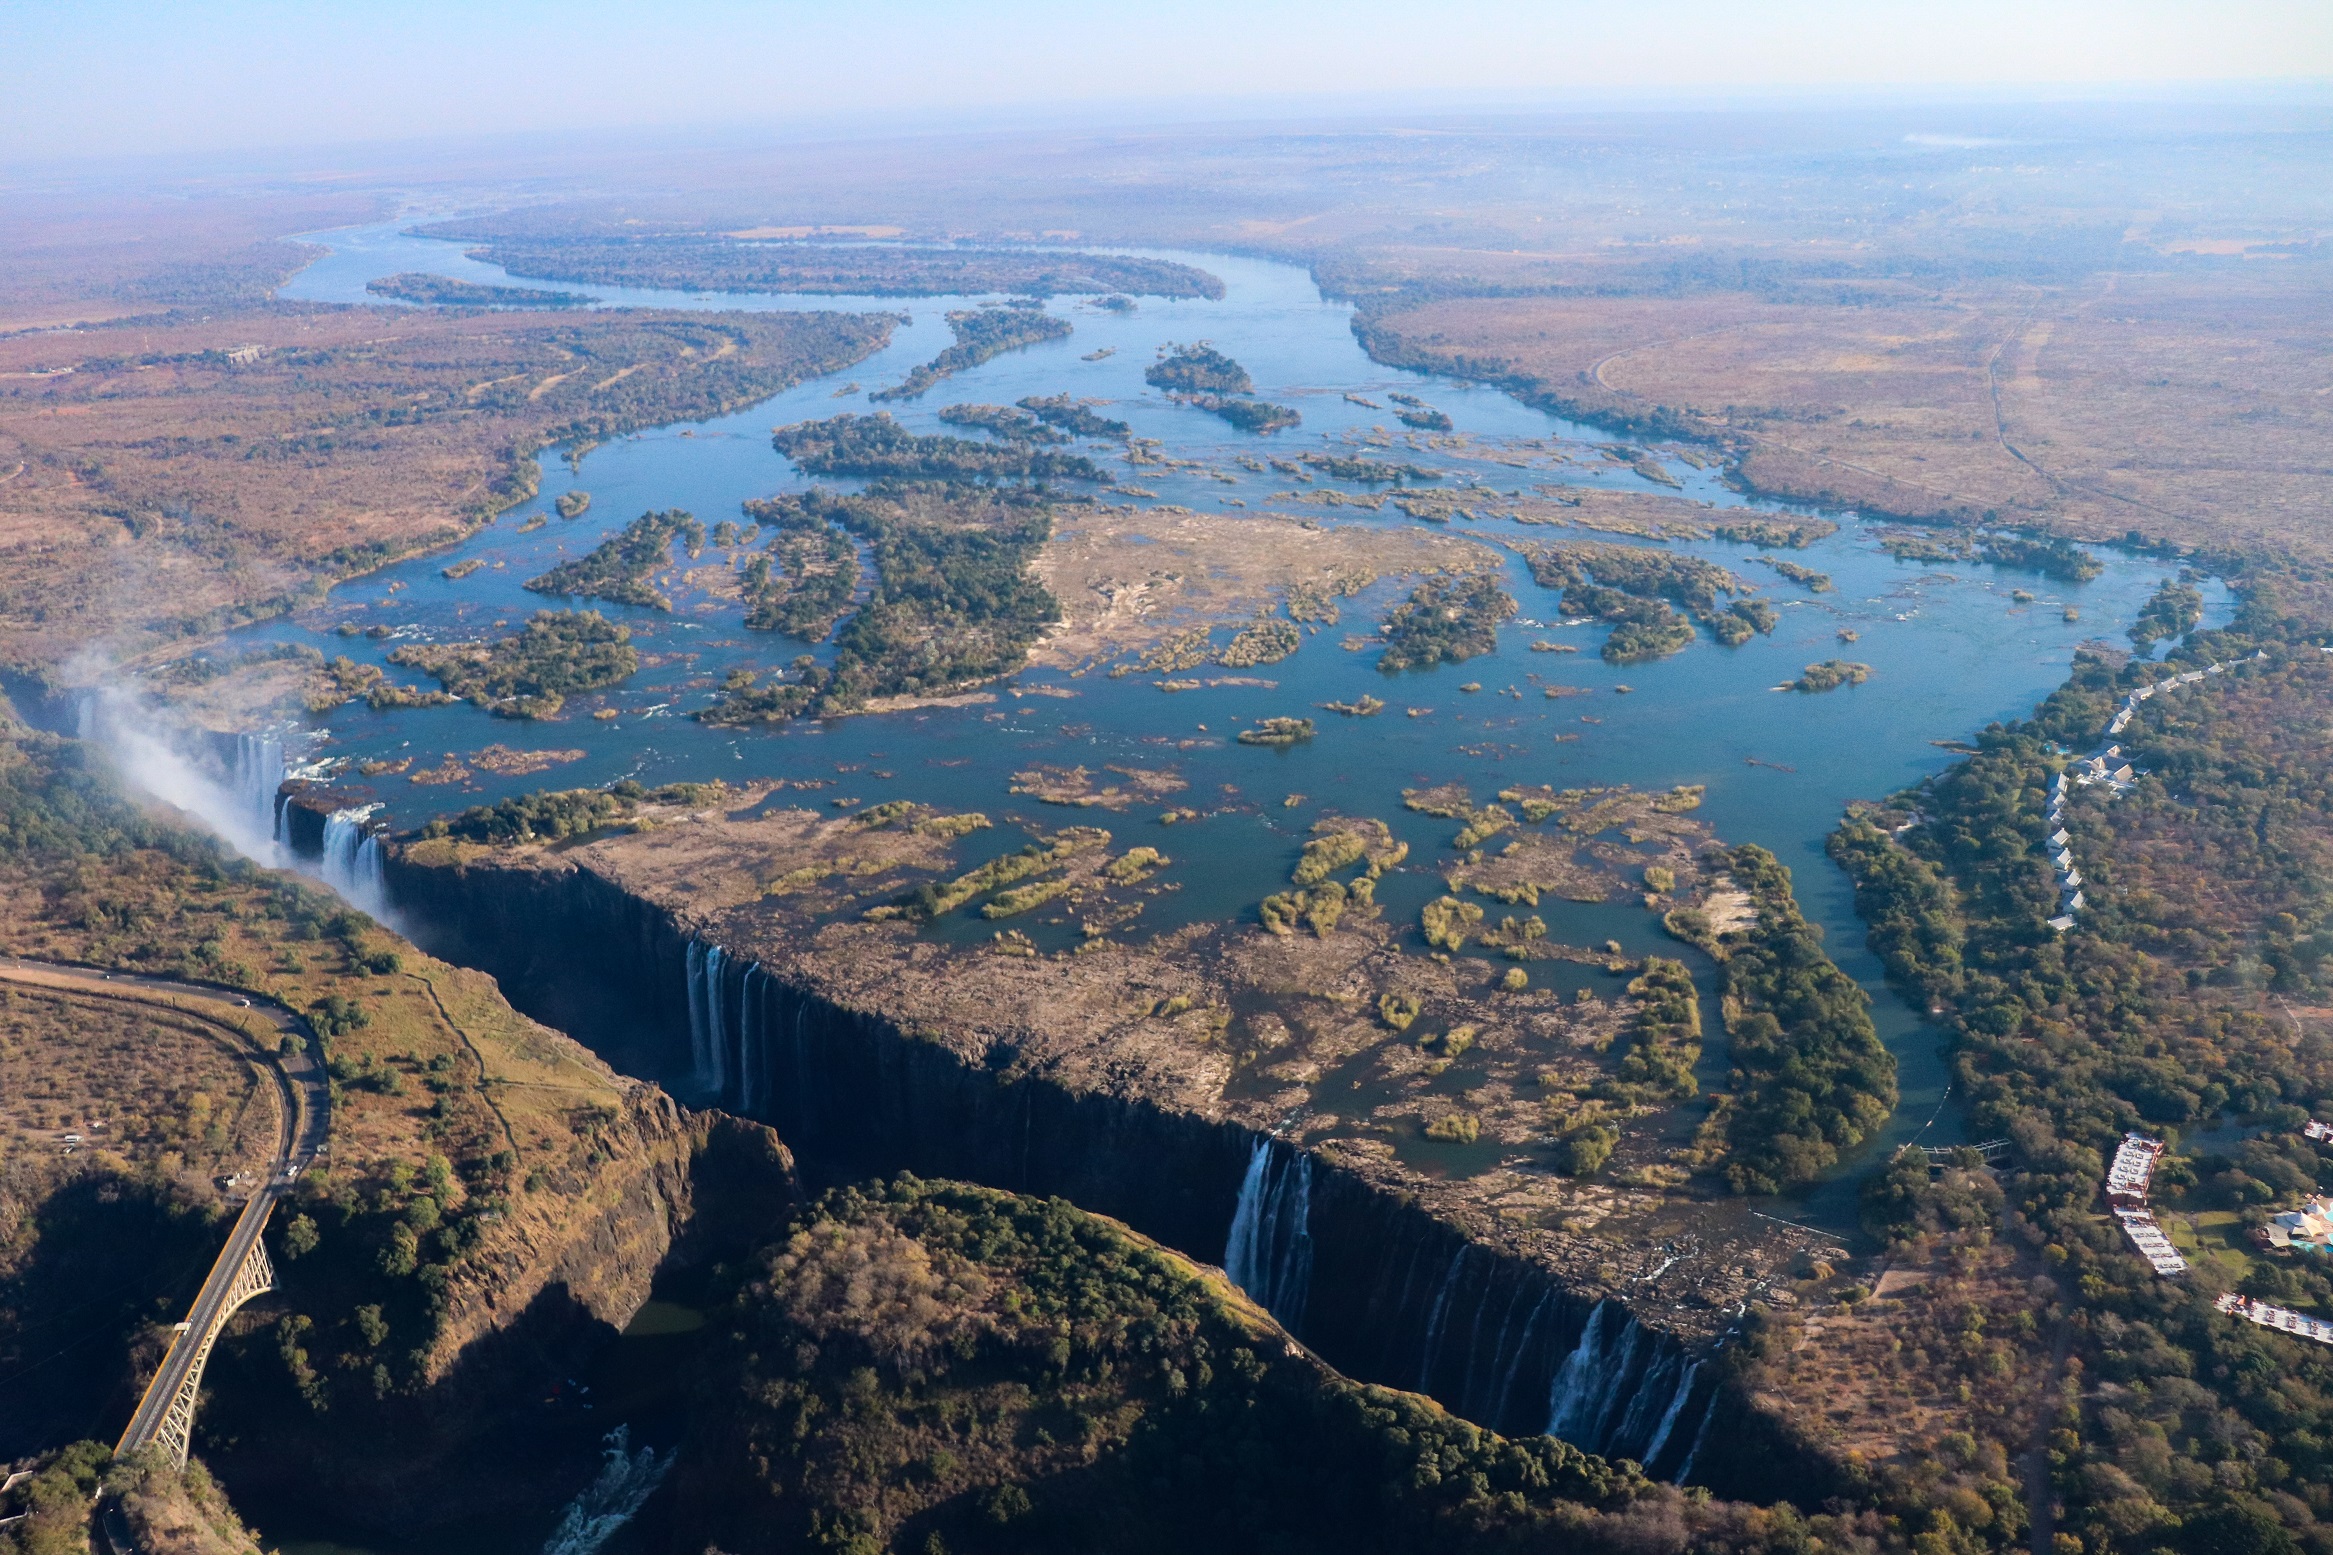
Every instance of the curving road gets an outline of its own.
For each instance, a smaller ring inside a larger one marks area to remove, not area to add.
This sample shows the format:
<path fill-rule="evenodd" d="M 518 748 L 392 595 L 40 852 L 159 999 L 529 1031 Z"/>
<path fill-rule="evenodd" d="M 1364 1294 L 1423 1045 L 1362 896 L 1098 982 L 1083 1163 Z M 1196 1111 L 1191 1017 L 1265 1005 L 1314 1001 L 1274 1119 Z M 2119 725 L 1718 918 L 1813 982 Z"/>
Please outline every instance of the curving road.
<path fill-rule="evenodd" d="M 256 1053 L 278 1086 L 280 1127 L 277 1152 L 266 1176 L 251 1195 L 162 1364 L 143 1395 L 117 1450 L 125 1452 L 151 1444 L 191 1370 L 207 1355 L 208 1341 L 233 1301 L 237 1280 L 276 1203 L 327 1148 L 330 1126 L 329 1084 L 312 1031 L 300 1015 L 277 1003 L 229 989 L 122 972 L 7 957 L 0 959 L 0 981 L 85 998 L 146 1006 L 197 1019 L 248 1045 L 253 1041 L 238 1019 L 253 1016 L 300 1040 L 297 1052 L 277 1046 Z"/>

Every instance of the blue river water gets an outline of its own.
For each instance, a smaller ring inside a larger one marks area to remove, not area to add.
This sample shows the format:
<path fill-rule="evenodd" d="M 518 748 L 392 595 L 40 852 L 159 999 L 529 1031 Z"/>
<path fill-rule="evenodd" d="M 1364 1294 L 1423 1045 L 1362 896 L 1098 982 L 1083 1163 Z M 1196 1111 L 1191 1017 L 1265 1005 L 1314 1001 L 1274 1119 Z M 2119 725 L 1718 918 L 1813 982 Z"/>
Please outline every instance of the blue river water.
<path fill-rule="evenodd" d="M 1557 599 L 1509 555 L 1506 585 L 1522 604 L 1493 657 L 1389 678 L 1338 639 L 1370 628 L 1408 587 L 1397 579 L 1371 586 L 1286 662 L 1240 673 L 1255 683 L 1164 694 L 1145 676 L 1026 671 L 986 703 L 735 732 L 689 720 L 732 668 L 776 669 L 804 650 L 797 642 L 743 630 L 738 607 L 688 585 L 686 571 L 735 561 L 717 549 L 675 566 L 672 613 L 588 602 L 633 630 L 645 666 L 630 682 L 534 723 L 495 719 L 470 706 L 374 713 L 355 703 L 313 722 L 306 749 L 355 803 L 376 802 L 399 828 L 513 792 L 635 778 L 824 781 L 805 801 L 910 799 L 995 816 L 998 829 L 967 840 L 966 861 L 1022 844 L 1026 828 L 1089 821 L 1169 852 L 1179 890 L 1146 908 L 1145 926 L 1242 917 L 1285 882 L 1311 821 L 1330 811 L 1383 818 L 1412 845 L 1410 864 L 1378 893 L 1397 919 L 1439 893 L 1454 824 L 1405 811 L 1402 790 L 1458 780 L 1481 802 L 1510 784 L 1706 786 L 1700 817 L 1725 841 L 1762 843 L 1794 869 L 1799 897 L 1841 965 L 1871 992 L 1882 1035 L 1899 1058 L 1904 1102 L 1885 1137 L 1864 1151 L 1959 1138 L 1936 1033 L 1887 989 L 1823 842 L 1850 800 L 1884 797 L 1955 760 L 1946 744 L 2028 710 L 2063 679 L 2078 642 L 2118 639 L 2167 569 L 2159 559 L 2100 550 L 2101 575 L 2078 586 L 1976 562 L 1927 567 L 1893 559 L 1851 514 L 1837 535 L 1796 552 L 1715 541 L 1674 544 L 1731 567 L 1782 611 L 1779 630 L 1731 650 L 1703 637 L 1674 659 L 1616 667 L 1597 657 L 1601 626 L 1561 626 Z M 1741 498 L 1708 470 L 1667 458 L 1673 488 L 1597 452 L 1613 435 L 1543 414 L 1494 389 L 1380 366 L 1354 340 L 1349 307 L 1323 298 L 1304 270 L 1246 257 L 1172 253 L 1223 278 L 1223 300 L 1141 300 L 1130 315 L 1059 297 L 1049 307 L 1075 325 L 1069 339 L 1006 355 L 889 409 L 915 430 L 940 431 L 939 407 L 1070 391 L 1202 471 L 1116 465 L 1111 444 L 1085 449 L 1146 495 L 1111 499 L 1253 513 L 1297 483 L 1232 461 L 1351 451 L 1356 441 L 1503 495 L 1555 484 L 1678 495 L 1720 508 L 1801 511 Z M 230 650 L 286 640 L 380 664 L 399 642 L 492 636 L 559 602 L 520 585 L 650 509 L 686 507 L 711 527 L 747 501 L 810 484 L 769 443 L 772 427 L 855 409 L 951 342 L 943 314 L 979 299 L 815 297 L 652 292 L 557 284 L 617 304 L 702 309 L 869 308 L 910 317 L 871 360 L 733 415 L 613 440 L 569 464 L 546 454 L 542 493 L 459 546 L 343 585 L 321 606 L 239 633 Z M 404 270 L 523 285 L 454 246 L 381 226 L 311 236 L 331 251 L 283 289 L 285 298 L 377 305 L 364 282 Z M 1302 426 L 1260 438 L 1148 389 L 1140 375 L 1164 343 L 1206 339 L 1247 366 L 1261 396 L 1298 408 Z M 1163 829 L 1154 813 L 1052 810 L 1009 792 L 1013 774 L 1034 764 L 1174 768 L 1203 819 Z M 1639 904 L 1540 907 L 1559 939 L 1681 954 Z M 1458 449 L 1407 442 L 1386 393 L 1412 394 L 1447 414 L 1468 442 Z M 1776 691 L 1811 661 L 1838 656 L 1872 665 L 1870 682 L 1822 696 Z M 1286 714 L 1316 718 L 1318 737 L 1288 750 L 1238 746 L 1229 735 L 1256 719 Z M 1775 1211 L 1846 1225 L 1855 1170 Z M 544 771 L 500 777 L 468 758 L 491 745 L 576 755 Z M 1464 518 L 1446 527 L 1496 545 L 1587 533 Z M 1338 525 L 1410 525 L 1403 513 L 1281 502 L 1270 507 Z M 1830 575 L 1835 590 L 1813 595 L 1758 563 L 1777 555 Z M 1369 693 L 1390 703 L 1384 716 L 1349 720 L 1317 708 Z M 581 519 L 538 521 L 570 486 L 593 497 Z M 468 777 L 439 786 L 412 782 L 451 758 Z M 406 761 L 410 769 L 362 778 L 354 763 Z M 977 917 L 933 932 L 986 937 Z M 1071 928 L 1037 922 L 1030 933 L 1066 943 Z M 2207 584 L 2211 621 L 2226 616 L 2225 592 Z M 1583 688 L 1582 697 L 1545 698 L 1544 681 Z M 1534 639 L 1577 645 L 1577 653 L 1531 652 Z M 443 569 L 472 558 L 485 565 L 456 581 Z"/>

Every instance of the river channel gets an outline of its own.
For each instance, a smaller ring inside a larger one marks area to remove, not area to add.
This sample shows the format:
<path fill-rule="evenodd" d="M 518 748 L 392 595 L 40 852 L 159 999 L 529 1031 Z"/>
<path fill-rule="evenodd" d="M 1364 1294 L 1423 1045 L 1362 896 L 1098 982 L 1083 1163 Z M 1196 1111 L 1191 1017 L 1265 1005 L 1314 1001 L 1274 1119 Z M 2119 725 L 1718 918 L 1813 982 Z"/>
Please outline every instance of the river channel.
<path fill-rule="evenodd" d="M 1148 908 L 1147 927 L 1247 916 L 1285 882 L 1312 820 L 1325 810 L 1383 818 L 1412 845 L 1410 863 L 1378 896 L 1397 919 L 1439 893 L 1452 823 L 1405 811 L 1403 789 L 1462 781 L 1480 803 L 1512 784 L 1706 786 L 1699 815 L 1726 841 L 1762 843 L 1794 869 L 1799 898 L 1843 968 L 1870 992 L 1881 1034 L 1900 1062 L 1903 1101 L 1888 1131 L 1823 1185 L 1771 1209 L 1844 1231 L 1863 1164 L 1906 1139 L 1959 1139 L 1936 1032 L 1887 989 L 1824 841 L 1849 801 L 1888 795 L 1955 760 L 1946 744 L 2023 713 L 2064 679 L 2077 643 L 2119 638 L 2168 568 L 2160 559 L 2099 549 L 2100 575 L 2079 585 L 1973 561 L 1928 567 L 1892 558 L 1854 514 L 1833 514 L 1841 531 L 1799 552 L 1720 542 L 1675 542 L 1760 584 L 1782 625 L 1732 650 L 1703 637 L 1673 659 L 1614 667 L 1597 657 L 1603 627 L 1562 624 L 1557 598 L 1510 556 L 1505 584 L 1522 604 L 1493 657 L 1390 678 L 1337 640 L 1378 620 L 1408 586 L 1391 580 L 1343 603 L 1345 620 L 1240 683 L 1165 695 L 1149 677 L 1030 671 L 997 688 L 992 702 L 738 732 L 691 721 L 731 669 L 781 667 L 802 645 L 742 628 L 737 607 L 680 584 L 672 612 L 590 602 L 632 630 L 645 666 L 613 691 L 574 699 L 550 722 L 503 721 L 468 705 L 377 713 L 352 703 L 298 732 L 292 750 L 398 829 L 517 791 L 637 780 L 825 780 L 820 796 L 911 800 L 1049 827 L 1090 814 L 1051 811 L 1009 792 L 1013 774 L 1034 764 L 1175 766 L 1207 818 L 1164 831 L 1146 811 L 1105 818 L 1121 841 L 1168 847 L 1180 889 Z M 1661 482 L 1598 452 L 1614 435 L 1544 414 L 1495 389 L 1377 365 L 1354 339 L 1350 307 L 1322 297 L 1305 270 L 1241 256 L 1163 253 L 1221 277 L 1222 300 L 1140 301 L 1130 314 L 1058 297 L 1049 306 L 1076 326 L 1070 338 L 1003 356 L 889 409 L 915 431 L 942 431 L 941 406 L 1070 392 L 1204 470 L 1111 467 L 1149 495 L 1112 499 L 1254 513 L 1292 482 L 1234 462 L 1368 445 L 1493 496 L 1561 484 L 1679 496 L 1726 509 L 1805 512 L 1741 497 L 1711 471 L 1671 457 Z M 944 314 L 982 299 L 810 297 L 651 292 L 556 283 L 616 305 L 749 310 L 826 308 L 892 311 L 912 319 L 875 358 L 726 418 L 629 435 L 569 461 L 546 453 L 542 493 L 459 546 L 345 584 L 320 606 L 239 632 L 227 651 L 289 641 L 379 664 L 399 642 L 488 637 L 558 603 L 520 585 L 650 509 L 688 508 L 710 527 L 753 499 L 811 484 L 769 443 L 772 427 L 853 410 L 951 342 Z M 282 290 L 286 299 L 381 306 L 364 283 L 405 270 L 528 286 L 446 244 L 384 226 L 310 235 L 330 252 Z M 1259 438 L 1164 397 L 1141 377 L 1164 343 L 1208 340 L 1251 370 L 1258 395 L 1299 409 L 1302 426 Z M 1692 958 L 1641 907 L 1547 903 L 1539 909 L 1558 938 Z M 500 776 L 463 758 L 464 779 L 425 786 L 412 776 L 494 745 L 562 754 L 546 772 Z M 1387 393 L 1412 394 L 1447 415 L 1466 444 L 1456 450 L 1407 441 Z M 1776 691 L 1810 662 L 1837 656 L 1870 664 L 1870 682 L 1822 696 Z M 1231 732 L 1275 714 L 1316 717 L 1318 737 L 1286 750 L 1235 745 Z M 1447 525 L 1493 544 L 1582 534 L 1478 517 Z M 1269 504 L 1340 525 L 1415 523 L 1398 510 L 1301 505 Z M 1814 595 L 1760 566 L 1775 555 L 1830 575 L 1835 589 Z M 1392 704 L 1384 717 L 1348 720 L 1316 709 L 1369 693 Z M 967 862 L 1026 840 L 1018 826 L 970 838 Z M 592 494 L 583 518 L 540 520 L 570 486 Z M 1551 701 L 1526 676 L 1532 671 L 1588 693 Z M 356 765 L 410 759 L 409 770 L 361 778 Z M 2226 592 L 2207 583 L 2208 623 L 2226 618 Z M 1723 1083 L 1723 1040 L 1711 1042 L 1707 1079 Z M 1064 943 L 1072 929 L 1038 923 L 1029 932 Z M 978 918 L 933 933 L 986 936 Z M 1531 642 L 1551 639 L 1582 651 L 1535 654 Z M 1303 490 L 1366 489 L 1321 476 Z"/>

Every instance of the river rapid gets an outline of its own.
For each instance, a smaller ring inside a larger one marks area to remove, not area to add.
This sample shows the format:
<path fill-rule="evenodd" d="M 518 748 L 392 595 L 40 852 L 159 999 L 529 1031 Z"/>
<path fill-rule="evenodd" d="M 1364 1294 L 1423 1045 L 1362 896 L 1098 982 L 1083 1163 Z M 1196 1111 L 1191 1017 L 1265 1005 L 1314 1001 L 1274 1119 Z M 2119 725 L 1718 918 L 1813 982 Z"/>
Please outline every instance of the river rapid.
<path fill-rule="evenodd" d="M 288 753 L 399 829 L 512 793 L 618 780 L 824 780 L 808 801 L 911 799 L 1007 822 L 965 842 L 966 865 L 1024 842 L 1023 828 L 1092 819 L 1172 853 L 1177 892 L 1153 900 L 1135 931 L 1245 916 L 1285 882 L 1313 819 L 1327 811 L 1384 818 L 1411 846 L 1411 860 L 1377 894 L 1398 921 L 1438 894 L 1453 823 L 1405 811 L 1403 789 L 1462 781 L 1480 804 L 1508 785 L 1706 785 L 1700 816 L 1726 841 L 1761 843 L 1794 869 L 1799 899 L 1841 966 L 1871 993 L 1880 1033 L 1900 1062 L 1903 1100 L 1890 1127 L 1824 1184 L 1767 1209 L 1842 1232 L 1852 1224 L 1854 1180 L 1884 1150 L 1961 1138 L 1936 1032 L 1887 988 L 1824 841 L 1850 800 L 1884 797 L 1955 760 L 1944 744 L 2026 711 L 2063 680 L 2078 642 L 2119 638 L 2168 568 L 2160 559 L 2098 549 L 2101 575 L 2080 585 L 1973 561 L 1926 567 L 1892 558 L 1852 513 L 1837 534 L 1800 551 L 1768 551 L 1724 541 L 1672 544 L 1733 569 L 1782 612 L 1779 630 L 1729 650 L 1705 636 L 1670 660 L 1612 667 L 1597 657 L 1603 626 L 1563 626 L 1557 600 L 1510 555 L 1504 584 L 1522 604 L 1492 657 L 1389 677 L 1337 640 L 1382 618 L 1408 584 L 1374 584 L 1289 660 L 1241 674 L 1252 682 L 1163 695 L 1150 677 L 1029 671 L 998 687 L 994 702 L 738 732 L 688 719 L 732 669 L 774 670 L 804 651 L 796 641 L 743 630 L 738 607 L 685 584 L 688 567 L 724 565 L 716 550 L 674 569 L 673 612 L 581 601 L 630 627 L 645 663 L 631 680 L 540 723 L 493 718 L 468 705 L 375 713 L 356 702 L 285 736 Z M 1539 412 L 1495 389 L 1377 365 L 1354 340 L 1351 307 L 1324 298 L 1303 269 L 1239 256 L 1161 253 L 1221 277 L 1223 300 L 1141 300 L 1130 314 L 1056 297 L 1075 333 L 955 375 L 919 399 L 871 407 L 866 399 L 951 343 L 945 313 L 983 300 L 673 293 L 517 280 L 450 245 L 383 226 L 309 235 L 330 251 L 282 290 L 286 299 L 388 307 L 364 283 L 405 270 L 595 295 L 608 305 L 757 310 L 823 308 L 894 311 L 910 320 L 873 359 L 726 418 L 647 431 L 544 464 L 542 492 L 461 545 L 345 584 L 321 606 L 235 634 L 226 654 L 286 641 L 383 665 L 398 643 L 493 636 L 560 602 L 520 587 L 650 509 L 685 507 L 711 527 L 750 500 L 812 484 L 769 444 L 773 426 L 882 407 L 916 431 L 948 431 L 940 407 L 1070 392 L 1204 470 L 1119 466 L 1105 444 L 1083 448 L 1147 495 L 1109 499 L 1253 513 L 1275 492 L 1370 489 L 1320 476 L 1307 486 L 1232 461 L 1354 451 L 1445 472 L 1428 490 L 1474 485 L 1484 498 L 1554 485 L 1640 491 L 1786 516 L 1812 511 L 1741 497 L 1709 470 L 1670 457 L 1663 483 L 1599 452 L 1614 436 Z M 1050 809 L 1009 793 L 1013 773 L 1035 765 L 1176 767 L 1206 818 L 1163 830 L 1146 810 L 1112 817 Z M 1143 384 L 1142 373 L 1165 343 L 1206 340 L 1250 369 L 1259 396 L 1300 410 L 1302 426 L 1264 437 L 1242 433 Z M 1592 906 L 1548 900 L 1537 909 L 1556 938 L 1686 958 L 1707 992 L 1713 969 L 1635 904 Z M 1822 696 L 1776 691 L 1810 662 L 1838 656 L 1872 665 L 1870 682 Z M 1387 393 L 1412 394 L 1448 415 L 1466 445 L 1430 447 L 1404 433 Z M 1318 737 L 1286 750 L 1238 746 L 1230 733 L 1275 714 L 1315 717 Z M 1447 526 L 1487 542 L 1619 537 L 1463 517 Z M 492 745 L 560 754 L 544 771 L 499 775 L 467 758 Z M 1402 512 L 1270 503 L 1338 525 L 1411 525 Z M 1835 590 L 1814 595 L 1759 565 L 1774 556 L 1829 574 Z M 1387 700 L 1386 715 L 1350 720 L 1317 709 L 1369 693 Z M 540 522 L 569 487 L 592 494 L 583 518 Z M 1608 984 L 1601 971 L 1541 962 L 1557 983 Z M 1524 676 L 1532 670 L 1589 694 L 1550 701 Z M 1022 920 L 1041 945 L 1068 944 L 1072 925 Z M 930 932 L 984 938 L 991 926 L 962 914 Z M 1703 1083 L 1724 1084 L 1724 1041 L 1712 1034 Z M 449 755 L 467 775 L 449 784 L 414 783 Z M 2226 618 L 2226 591 L 2206 584 L 2209 624 Z M 356 764 L 407 761 L 409 770 L 363 778 Z M 1534 639 L 1576 645 L 1578 653 L 1532 653 Z"/>

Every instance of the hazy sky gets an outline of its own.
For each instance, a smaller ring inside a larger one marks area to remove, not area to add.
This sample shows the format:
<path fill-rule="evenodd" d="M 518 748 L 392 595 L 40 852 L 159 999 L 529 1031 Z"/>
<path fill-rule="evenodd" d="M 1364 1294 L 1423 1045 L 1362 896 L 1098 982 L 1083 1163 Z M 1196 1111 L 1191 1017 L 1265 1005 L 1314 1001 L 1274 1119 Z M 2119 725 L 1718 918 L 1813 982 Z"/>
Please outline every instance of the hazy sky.
<path fill-rule="evenodd" d="M 1457 92 L 1557 108 L 1586 94 L 1898 84 L 1917 88 L 2333 79 L 2333 0 L 1276 0 L 934 2 L 930 0 L 664 0 L 615 4 L 592 0 L 5 0 L 0 5 L 0 159 L 261 147 L 509 131 L 686 126 L 1029 108 L 1140 109 L 1175 99 L 1210 98 L 1239 111 L 1383 94 L 1391 100 Z"/>

